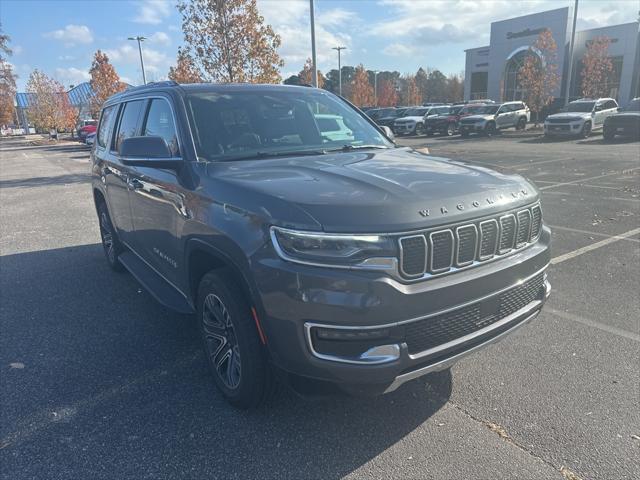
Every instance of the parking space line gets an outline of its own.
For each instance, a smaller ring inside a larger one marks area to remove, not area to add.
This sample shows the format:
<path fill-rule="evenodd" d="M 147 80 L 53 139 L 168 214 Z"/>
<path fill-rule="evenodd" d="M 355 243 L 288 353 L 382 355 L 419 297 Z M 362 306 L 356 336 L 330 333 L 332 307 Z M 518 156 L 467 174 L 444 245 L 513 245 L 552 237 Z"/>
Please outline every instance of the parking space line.
<path fill-rule="evenodd" d="M 616 335 L 640 343 L 640 335 L 632 332 L 589 319 L 567 312 L 560 311 L 547 306 L 544 311 L 563 319 L 572 321 Z"/>
<path fill-rule="evenodd" d="M 564 254 L 551 259 L 551 264 L 557 264 L 602 247 L 619 241 L 640 233 L 640 227 L 618 235 L 616 235 L 611 237 Z"/>
<path fill-rule="evenodd" d="M 550 188 L 554 188 L 559 186 L 568 185 L 574 184 L 582 182 L 586 182 L 615 175 L 623 175 L 630 172 L 640 169 L 640 167 L 630 169 L 622 171 L 610 173 L 597 176 L 580 179 L 578 179 L 571 181 L 558 183 L 538 188 L 541 190 L 545 190 Z"/>
<path fill-rule="evenodd" d="M 561 230 L 589 235 L 611 238 L 627 241 L 640 243 L 640 240 L 632 238 L 627 237 L 623 237 L 616 235 L 612 235 L 603 233 L 571 228 L 562 226 L 554 225 L 549 225 L 552 229 L 556 229 Z"/>
<path fill-rule="evenodd" d="M 597 200 L 608 200 L 621 201 L 640 202 L 640 198 L 634 198 L 612 197 L 601 197 Z M 545 193 L 545 195 L 560 195 L 575 196 L 579 196 L 583 194 L 576 192 L 554 192 L 550 191 Z"/>

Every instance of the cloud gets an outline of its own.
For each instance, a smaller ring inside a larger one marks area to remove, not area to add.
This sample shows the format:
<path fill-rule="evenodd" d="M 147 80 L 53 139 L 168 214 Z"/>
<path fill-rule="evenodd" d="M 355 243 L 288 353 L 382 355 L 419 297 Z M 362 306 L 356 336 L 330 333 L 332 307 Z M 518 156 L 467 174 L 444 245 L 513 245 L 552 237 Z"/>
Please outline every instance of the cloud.
<path fill-rule="evenodd" d="M 265 23 L 270 24 L 280 37 L 282 42 L 278 52 L 285 62 L 286 72 L 301 70 L 305 60 L 311 56 L 311 47 L 309 9 L 309 1 L 279 0 L 258 0 L 259 11 L 265 18 Z M 337 67 L 337 54 L 332 48 L 336 46 L 344 46 L 348 49 L 342 52 L 343 61 L 348 56 L 352 46 L 352 39 L 351 34 L 356 34 L 361 25 L 356 14 L 343 8 L 331 8 L 323 10 L 325 3 L 316 2 L 316 23 L 315 27 L 317 60 L 320 69 L 325 72 Z"/>
<path fill-rule="evenodd" d="M 76 59 L 76 57 L 72 55 L 61 55 L 56 58 L 61 61 L 72 61 Z"/>
<path fill-rule="evenodd" d="M 156 25 L 162 23 L 164 19 L 170 15 L 173 7 L 173 4 L 166 0 L 145 0 L 139 4 L 138 11 L 136 15 L 133 19 L 134 22 L 139 23 Z"/>
<path fill-rule="evenodd" d="M 93 42 L 93 32 L 85 25 L 78 25 L 70 24 L 61 29 L 42 34 L 47 38 L 51 38 L 65 42 L 65 46 L 73 46 L 77 44 L 88 44 Z"/>
<path fill-rule="evenodd" d="M 147 47 L 143 44 L 143 58 L 148 81 L 161 78 L 165 75 L 173 61 L 163 52 Z M 136 43 L 132 42 L 127 42 L 116 48 L 104 50 L 108 57 L 117 68 L 123 66 L 132 66 L 139 70 L 140 64 L 139 52 Z"/>
<path fill-rule="evenodd" d="M 14 55 L 20 55 L 24 50 L 22 46 L 20 45 L 15 45 L 11 47 L 11 48 Z"/>
<path fill-rule="evenodd" d="M 160 31 L 158 31 L 149 36 L 148 39 L 149 43 L 167 46 L 171 45 L 171 39 L 167 33 Z"/>
<path fill-rule="evenodd" d="M 411 56 L 417 53 L 417 49 L 415 45 L 407 45 L 399 43 L 394 43 L 385 47 L 382 51 L 383 54 L 394 57 L 402 57 Z"/>
<path fill-rule="evenodd" d="M 83 82 L 90 80 L 90 76 L 88 71 L 79 69 L 74 67 L 68 68 L 56 68 L 54 74 L 55 78 L 63 84 L 67 88 L 71 85 L 77 85 Z"/>

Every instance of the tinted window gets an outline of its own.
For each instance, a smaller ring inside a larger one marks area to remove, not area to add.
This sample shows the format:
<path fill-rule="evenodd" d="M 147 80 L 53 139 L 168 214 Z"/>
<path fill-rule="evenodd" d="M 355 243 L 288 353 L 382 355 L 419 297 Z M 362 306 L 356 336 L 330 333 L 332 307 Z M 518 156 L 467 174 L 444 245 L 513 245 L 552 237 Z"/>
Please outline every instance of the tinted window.
<path fill-rule="evenodd" d="M 121 115 L 120 122 L 115 144 L 115 150 L 119 152 L 120 150 L 120 146 L 123 140 L 137 135 L 140 115 L 145 100 L 127 102 Z"/>
<path fill-rule="evenodd" d="M 440 114 L 445 114 L 450 112 L 450 107 L 441 107 L 437 109 L 437 113 Z"/>
<path fill-rule="evenodd" d="M 525 107 L 523 103 L 518 103 L 513 105 L 513 109 L 514 111 L 521 110 L 525 109 Z"/>
<path fill-rule="evenodd" d="M 193 93 L 187 97 L 188 110 L 192 118 L 191 123 L 198 155 L 201 159 L 215 161 L 285 155 L 292 152 L 341 149 L 346 145 L 356 148 L 363 145 L 390 148 L 390 144 L 381 133 L 343 101 L 328 92 L 305 89 L 261 89 L 235 91 L 230 89 L 223 91 L 213 91 Z M 345 135 L 327 135 L 322 132 L 339 131 Z M 328 126 L 326 121 L 331 124 L 331 130 L 324 130 Z M 340 128 L 334 130 L 336 122 Z M 391 112 L 395 109 L 384 109 Z"/>
<path fill-rule="evenodd" d="M 610 109 L 617 108 L 617 104 L 616 102 L 612 100 L 607 100 L 604 105 L 604 109 Z"/>
<path fill-rule="evenodd" d="M 112 129 L 113 123 L 117 110 L 117 106 L 111 106 L 104 109 L 101 116 L 99 129 L 97 135 L 97 142 L 100 147 L 105 147 L 109 134 Z"/>
<path fill-rule="evenodd" d="M 169 103 L 163 99 L 153 99 L 150 104 L 145 125 L 143 136 L 159 136 L 164 139 L 173 157 L 179 156 L 178 141 L 172 113 Z"/>

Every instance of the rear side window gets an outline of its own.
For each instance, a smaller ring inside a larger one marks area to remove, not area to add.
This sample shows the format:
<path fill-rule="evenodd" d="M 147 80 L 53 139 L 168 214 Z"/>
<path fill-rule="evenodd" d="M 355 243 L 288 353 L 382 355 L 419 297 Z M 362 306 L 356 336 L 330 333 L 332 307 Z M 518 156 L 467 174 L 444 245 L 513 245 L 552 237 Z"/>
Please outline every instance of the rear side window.
<path fill-rule="evenodd" d="M 603 108 L 606 109 L 610 109 L 617 108 L 617 103 L 613 100 L 610 100 L 606 101 Z"/>
<path fill-rule="evenodd" d="M 159 136 L 164 139 L 173 157 L 179 156 L 179 152 L 177 135 L 172 113 L 169 103 L 163 99 L 153 99 L 150 104 L 148 112 L 143 135 L 146 136 Z"/>
<path fill-rule="evenodd" d="M 115 114 L 117 110 L 115 105 L 104 109 L 101 116 L 100 123 L 97 135 L 97 142 L 100 147 L 106 147 L 106 143 L 114 122 Z"/>
<path fill-rule="evenodd" d="M 137 100 L 135 101 L 127 102 L 121 115 L 121 117 L 115 143 L 115 150 L 119 152 L 121 144 L 123 140 L 137 135 L 140 116 L 145 100 Z"/>

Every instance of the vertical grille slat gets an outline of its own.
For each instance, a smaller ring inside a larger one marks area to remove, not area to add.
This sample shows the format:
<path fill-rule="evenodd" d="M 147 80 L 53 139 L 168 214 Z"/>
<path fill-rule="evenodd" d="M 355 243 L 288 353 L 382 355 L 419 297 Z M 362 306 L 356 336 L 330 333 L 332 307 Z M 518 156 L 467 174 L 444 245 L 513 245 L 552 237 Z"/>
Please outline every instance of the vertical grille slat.
<path fill-rule="evenodd" d="M 531 241 L 535 239 L 539 236 L 541 230 L 542 222 L 542 211 L 540 206 L 538 204 L 532 208 L 532 220 L 530 240 Z"/>
<path fill-rule="evenodd" d="M 452 265 L 453 259 L 454 237 L 451 230 L 441 230 L 443 231 L 434 232 L 429 235 L 430 247 L 430 272 L 440 272 L 448 270 Z"/>
<path fill-rule="evenodd" d="M 456 255 L 456 266 L 462 266 L 470 264 L 475 260 L 478 234 L 475 225 L 466 225 L 457 228 L 456 231 L 457 246 Z"/>
<path fill-rule="evenodd" d="M 497 250 L 498 236 L 498 224 L 496 220 L 488 220 L 480 223 L 480 236 L 479 259 L 484 260 L 488 259 L 494 256 Z"/>
<path fill-rule="evenodd" d="M 531 219 L 532 219 L 530 210 L 522 210 L 517 213 L 517 223 L 518 225 L 516 237 L 516 248 L 519 248 L 528 242 L 531 228 Z"/>
<path fill-rule="evenodd" d="M 541 206 L 537 203 L 530 206 L 504 214 L 437 229 L 420 231 L 396 237 L 400 251 L 399 264 L 399 274 L 409 280 L 417 280 L 427 276 L 444 274 L 501 256 L 505 256 L 538 240 L 543 227 L 543 222 Z"/>
<path fill-rule="evenodd" d="M 513 249 L 515 241 L 516 227 L 516 220 L 514 214 L 509 214 L 511 215 L 506 215 L 500 218 L 500 240 L 498 249 L 498 253 L 502 254 L 507 252 Z"/>
<path fill-rule="evenodd" d="M 413 236 L 400 238 L 401 254 L 400 269 L 403 274 L 411 277 L 420 276 L 425 273 L 427 260 L 427 247 L 424 235 L 417 235 Z"/>

